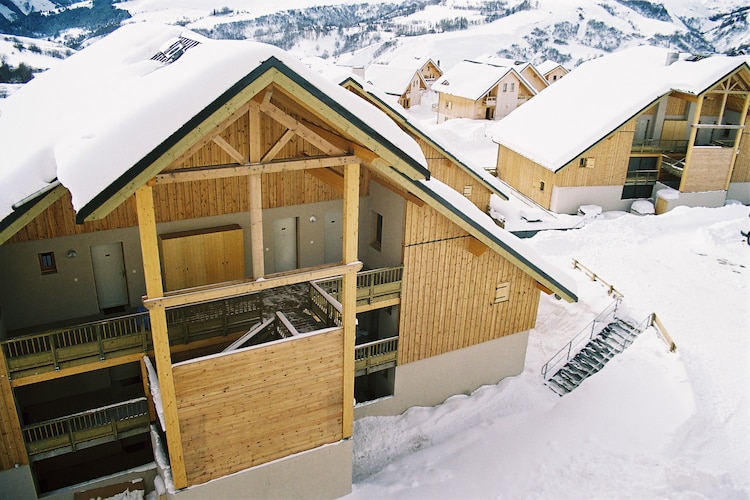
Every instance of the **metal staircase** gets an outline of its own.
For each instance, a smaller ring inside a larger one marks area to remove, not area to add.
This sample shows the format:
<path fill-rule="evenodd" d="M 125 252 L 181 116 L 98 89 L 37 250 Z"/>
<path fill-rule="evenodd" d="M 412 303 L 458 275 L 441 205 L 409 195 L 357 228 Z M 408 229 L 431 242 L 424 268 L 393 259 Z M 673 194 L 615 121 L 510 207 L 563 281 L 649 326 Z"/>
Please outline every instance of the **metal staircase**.
<path fill-rule="evenodd" d="M 544 383 L 560 396 L 570 392 L 580 385 L 584 380 L 604 368 L 608 361 L 628 347 L 642 330 L 626 321 L 619 318 L 613 318 L 614 320 L 606 325 L 599 333 L 591 338 L 586 345 L 571 358 Z"/>

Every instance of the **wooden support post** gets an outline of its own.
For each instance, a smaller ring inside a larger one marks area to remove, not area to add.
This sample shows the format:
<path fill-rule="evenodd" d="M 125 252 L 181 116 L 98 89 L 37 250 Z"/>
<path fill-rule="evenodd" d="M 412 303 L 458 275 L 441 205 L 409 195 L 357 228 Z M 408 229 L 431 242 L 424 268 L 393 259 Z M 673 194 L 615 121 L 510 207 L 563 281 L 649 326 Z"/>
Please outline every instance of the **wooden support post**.
<path fill-rule="evenodd" d="M 732 176 L 737 159 L 739 155 L 739 151 L 741 142 L 741 138 L 744 130 L 744 128 L 739 128 L 737 132 L 733 149 L 733 153 L 731 161 L 731 165 L 729 171 L 725 184 L 725 190 L 728 190 L 730 185 Z M 744 98 L 743 109 L 740 115 L 740 121 L 739 125 L 743 127 L 747 125 L 746 121 L 749 108 L 750 110 L 750 93 L 746 93 Z"/>
<path fill-rule="evenodd" d="M 143 388 L 148 402 L 149 422 L 153 423 L 156 421 L 157 417 L 156 409 L 154 404 L 153 397 L 149 385 L 148 372 L 145 361 L 142 357 L 139 363 L 140 369 Z"/>
<path fill-rule="evenodd" d="M 263 223 L 262 208 L 261 173 L 249 175 L 249 205 L 251 228 L 251 243 L 252 277 L 257 280 L 265 275 L 264 259 Z M 249 159 L 251 163 L 259 162 L 263 154 L 260 136 L 261 124 L 261 112 L 257 103 L 251 101 L 249 109 L 249 118 L 250 150 Z"/>
<path fill-rule="evenodd" d="M 15 400 L 9 378 L 9 373 L 5 357 L 5 353 L 0 351 L 0 471 L 11 469 L 18 465 L 25 465 L 29 463 L 28 455 L 26 450 Z"/>
<path fill-rule="evenodd" d="M 343 389 L 343 438 L 351 437 L 353 430 L 354 390 L 354 357 L 356 330 L 356 271 L 350 271 L 343 274 L 341 299 L 342 309 L 342 325 L 344 330 Z M 344 264 L 350 264 L 358 260 L 358 236 L 360 164 L 353 164 L 345 167 L 344 184 L 344 198 L 343 245 L 342 256 Z"/>
<path fill-rule="evenodd" d="M 686 185 L 686 180 L 689 176 L 690 162 L 691 162 L 693 150 L 695 146 L 695 141 L 697 136 L 698 130 L 697 124 L 699 124 L 704 100 L 704 96 L 700 96 L 695 106 L 692 122 L 690 128 L 686 154 L 684 162 L 683 172 L 680 181 L 679 191 L 682 192 L 683 185 Z"/>
<path fill-rule="evenodd" d="M 176 400 L 165 308 L 159 304 L 149 308 L 149 313 L 154 353 L 165 420 L 170 461 L 175 489 L 187 488 L 187 481 Z M 163 297 L 163 290 L 155 218 L 152 186 L 145 184 L 136 191 L 136 200 L 139 231 L 147 295 L 149 299 Z"/>

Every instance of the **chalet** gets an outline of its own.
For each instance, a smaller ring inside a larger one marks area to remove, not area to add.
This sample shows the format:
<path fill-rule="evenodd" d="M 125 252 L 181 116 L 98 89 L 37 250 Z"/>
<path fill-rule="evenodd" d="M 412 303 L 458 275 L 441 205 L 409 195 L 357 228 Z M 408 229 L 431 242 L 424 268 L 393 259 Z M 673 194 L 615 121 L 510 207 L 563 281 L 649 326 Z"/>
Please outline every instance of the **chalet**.
<path fill-rule="evenodd" d="M 451 118 L 461 118 L 499 120 L 535 95 L 537 91 L 513 68 L 464 60 L 450 69 L 432 85 L 432 90 L 438 93 L 437 114 L 437 122 L 441 123 Z"/>
<path fill-rule="evenodd" d="M 419 105 L 421 102 L 422 93 L 428 90 L 428 86 L 420 71 L 413 69 L 408 69 L 382 64 L 372 64 L 366 68 L 364 77 L 371 84 L 379 88 L 387 94 L 394 97 L 403 108 L 408 109 L 412 106 Z"/>
<path fill-rule="evenodd" d="M 537 71 L 544 77 L 549 84 L 551 84 L 555 82 L 567 74 L 569 71 L 564 67 L 560 64 L 550 60 L 547 60 L 536 66 Z"/>
<path fill-rule="evenodd" d="M 351 491 L 353 421 L 364 414 L 397 414 L 414 405 L 430 405 L 522 371 L 529 332 L 536 322 L 540 291 L 577 301 L 571 278 L 528 250 L 524 242 L 501 229 L 484 212 L 490 186 L 448 152 L 349 90 L 329 82 L 277 48 L 251 42 L 210 40 L 180 28 L 138 23 L 121 28 L 32 81 L 0 105 L 0 436 L 0 482 L 3 494 L 13 498 L 72 498 L 81 490 L 100 497 L 139 483 L 173 498 L 280 497 L 339 497 Z"/>
<path fill-rule="evenodd" d="M 390 60 L 387 64 L 394 68 L 402 68 L 408 70 L 414 69 L 421 74 L 429 88 L 444 73 L 440 67 L 439 63 L 428 57 L 416 57 L 405 55 L 401 56 L 397 56 Z"/>
<path fill-rule="evenodd" d="M 635 199 L 653 199 L 658 214 L 678 205 L 699 206 L 722 206 L 728 198 L 750 203 L 750 145 L 746 124 L 750 99 L 750 69 L 747 58 L 719 56 L 707 57 L 680 56 L 659 48 L 637 47 L 585 63 L 515 113 L 491 128 L 488 133 L 498 145 L 497 171 L 499 178 L 548 209 L 560 213 L 575 213 L 580 206 L 592 204 L 607 210 L 628 210 Z"/>
<path fill-rule="evenodd" d="M 528 62 L 524 61 L 498 57 L 488 54 L 486 54 L 474 59 L 471 61 L 498 66 L 512 68 L 520 75 L 524 78 L 526 82 L 532 86 L 537 93 L 543 90 L 550 84 L 545 77 L 535 66 Z"/>

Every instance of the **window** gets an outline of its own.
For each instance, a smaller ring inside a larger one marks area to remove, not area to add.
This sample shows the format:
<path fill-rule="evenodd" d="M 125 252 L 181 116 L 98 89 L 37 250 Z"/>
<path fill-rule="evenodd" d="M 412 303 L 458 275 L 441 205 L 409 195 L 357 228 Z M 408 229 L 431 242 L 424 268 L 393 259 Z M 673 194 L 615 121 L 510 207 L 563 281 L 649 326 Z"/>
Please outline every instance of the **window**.
<path fill-rule="evenodd" d="M 510 91 L 513 92 L 515 91 L 515 84 L 516 83 L 512 82 L 510 84 Z"/>
<path fill-rule="evenodd" d="M 593 157 L 583 157 L 579 159 L 579 167 L 582 168 L 593 168 L 595 163 Z"/>
<path fill-rule="evenodd" d="M 507 83 L 503 83 L 503 92 L 507 92 L 508 85 Z"/>
<path fill-rule="evenodd" d="M 545 183 L 544 181 L 540 181 L 539 185 L 539 189 L 540 191 L 544 191 L 545 187 Z"/>
<path fill-rule="evenodd" d="M 498 284 L 495 291 L 495 295 L 493 303 L 497 304 L 498 303 L 505 302 L 509 301 L 510 295 L 509 296 L 510 288 L 510 282 L 507 282 Z"/>
<path fill-rule="evenodd" d="M 380 251 L 382 247 L 383 235 L 383 216 L 375 212 L 374 215 L 375 215 L 374 238 L 371 244 L 372 247 Z"/>
<path fill-rule="evenodd" d="M 463 189 L 463 195 L 466 197 L 470 197 L 472 194 L 472 185 L 465 185 Z"/>
<path fill-rule="evenodd" d="M 52 274 L 57 273 L 57 270 L 55 261 L 54 252 L 47 252 L 38 254 L 39 261 L 41 273 L 43 275 L 48 274 Z"/>
<path fill-rule="evenodd" d="M 621 199 L 626 199 L 647 198 L 651 197 L 653 189 L 658 177 L 658 159 L 654 157 L 633 157 L 629 160 L 627 176 L 623 188 Z M 663 179 L 664 184 L 670 185 L 669 180 Z M 676 185 L 679 186 L 679 179 Z"/>

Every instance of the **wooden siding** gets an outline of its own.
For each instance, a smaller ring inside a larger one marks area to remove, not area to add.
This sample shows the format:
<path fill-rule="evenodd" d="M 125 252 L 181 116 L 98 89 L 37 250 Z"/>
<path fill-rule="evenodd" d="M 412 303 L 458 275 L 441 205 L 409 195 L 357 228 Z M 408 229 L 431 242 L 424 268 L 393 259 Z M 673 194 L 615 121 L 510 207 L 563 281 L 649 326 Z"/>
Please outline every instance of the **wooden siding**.
<path fill-rule="evenodd" d="M 750 123 L 750 119 L 745 120 L 746 128 L 742 130 L 742 135 L 740 139 L 740 144 L 731 178 L 731 182 L 735 182 L 739 183 L 744 182 L 750 182 L 750 131 L 747 127 Z"/>
<path fill-rule="evenodd" d="M 471 186 L 471 195 L 467 197 L 472 201 L 472 203 L 483 211 L 487 210 L 490 200 L 490 192 L 488 188 L 477 180 L 464 170 L 445 157 L 443 153 L 440 152 L 425 141 L 416 137 L 415 139 L 426 157 L 431 175 L 454 189 L 460 193 L 464 193 L 464 186 Z"/>
<path fill-rule="evenodd" d="M 169 291 L 234 280 L 245 279 L 243 229 L 236 225 L 166 234 L 160 236 L 161 252 L 161 260 L 165 290 Z"/>
<path fill-rule="evenodd" d="M 484 252 L 478 257 L 470 251 L 471 237 L 428 206 L 418 207 L 410 202 L 407 206 L 404 258 L 404 278 L 400 321 L 399 364 L 405 364 L 473 345 L 532 328 L 535 324 L 540 293 L 534 280 L 494 252 Z M 509 301 L 493 304 L 497 288 L 500 283 L 509 283 Z"/>
<path fill-rule="evenodd" d="M 715 147 L 703 148 L 697 147 L 692 149 L 689 162 L 684 171 L 680 185 L 680 192 L 697 192 L 726 190 L 730 174 L 731 159 L 734 152 L 734 148 L 723 148 Z"/>
<path fill-rule="evenodd" d="M 29 464 L 28 457 L 22 435 L 20 423 L 15 405 L 15 400 L 8 376 L 8 370 L 4 354 L 0 353 L 0 471 L 12 469 L 17 465 Z"/>
<path fill-rule="evenodd" d="M 498 177 L 537 203 L 546 208 L 550 208 L 552 189 L 554 181 L 554 173 L 544 167 L 521 155 L 501 145 L 498 149 L 497 171 Z M 545 185 L 544 190 L 539 189 L 542 181 Z"/>
<path fill-rule="evenodd" d="M 210 358 L 173 367 L 174 380 L 187 475 L 189 485 L 198 484 L 280 458 L 342 439 L 343 392 L 343 330 L 329 332 L 260 346 L 228 355 Z"/>
<path fill-rule="evenodd" d="M 688 105 L 688 101 L 670 95 L 667 99 L 666 116 L 672 116 L 687 117 Z"/>
<path fill-rule="evenodd" d="M 465 98 L 443 93 L 439 93 L 439 109 L 438 114 L 443 116 L 445 120 L 452 118 L 484 119 L 486 106 L 483 105 L 481 99 L 476 101 L 471 99 Z"/>

